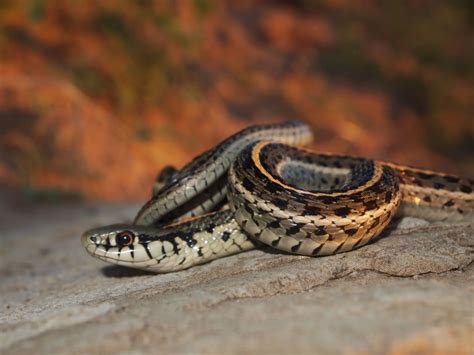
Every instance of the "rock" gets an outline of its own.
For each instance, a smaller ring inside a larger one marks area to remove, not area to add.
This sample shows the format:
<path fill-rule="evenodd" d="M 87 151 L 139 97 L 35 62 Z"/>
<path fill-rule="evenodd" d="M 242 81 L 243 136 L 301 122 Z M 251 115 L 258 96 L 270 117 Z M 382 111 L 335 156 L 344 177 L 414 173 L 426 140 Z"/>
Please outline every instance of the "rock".
<path fill-rule="evenodd" d="M 411 217 L 405 217 L 400 220 L 397 224 L 397 228 L 400 229 L 408 229 L 420 227 L 424 227 L 430 224 L 428 221 L 422 219 Z"/>
<path fill-rule="evenodd" d="M 68 206 L 31 208 L 25 216 L 22 209 L 10 209 L 3 214 L 0 250 L 0 352 L 7 354 L 40 353 L 106 353 L 110 352 L 143 353 L 376 353 L 468 353 L 472 350 L 474 271 L 474 226 L 470 224 L 430 224 L 421 220 L 405 219 L 376 242 L 352 252 L 319 258 L 284 255 L 268 249 L 250 251 L 176 273 L 157 275 L 104 263 L 89 256 L 81 247 L 79 237 L 84 230 L 96 226 L 130 219 L 139 206 Z"/>

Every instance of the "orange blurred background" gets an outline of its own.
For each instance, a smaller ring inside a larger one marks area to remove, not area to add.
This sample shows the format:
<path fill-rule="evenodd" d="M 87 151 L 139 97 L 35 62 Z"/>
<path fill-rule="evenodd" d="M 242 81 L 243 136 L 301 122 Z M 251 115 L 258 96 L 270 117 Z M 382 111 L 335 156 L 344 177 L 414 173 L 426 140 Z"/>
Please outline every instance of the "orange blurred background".
<path fill-rule="evenodd" d="M 474 2 L 468 0 L 452 2 L 432 0 L 382 1 L 371 0 L 269 1 L 248 0 L 128 1 L 3 0 L 0 4 L 0 184 L 18 189 L 33 199 L 79 198 L 114 201 L 143 200 L 149 196 L 152 182 L 160 168 L 169 164 L 180 166 L 236 131 L 252 124 L 298 118 L 312 125 L 316 138 L 313 149 L 360 155 L 470 176 L 474 174 Z"/>

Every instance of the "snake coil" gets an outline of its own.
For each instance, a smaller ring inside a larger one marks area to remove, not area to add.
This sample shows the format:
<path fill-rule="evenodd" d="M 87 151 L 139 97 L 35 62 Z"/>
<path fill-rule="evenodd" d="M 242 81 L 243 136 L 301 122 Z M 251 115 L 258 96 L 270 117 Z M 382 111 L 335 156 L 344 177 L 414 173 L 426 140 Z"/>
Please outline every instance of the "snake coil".
<path fill-rule="evenodd" d="M 212 149 L 199 156 L 180 170 L 168 167 L 163 171 L 155 185 L 153 196 L 142 208 L 131 225 L 118 224 L 89 230 L 81 238 L 82 244 L 91 255 L 111 263 L 158 272 L 177 271 L 218 258 L 254 248 L 258 242 L 290 253 L 313 256 L 328 255 L 352 250 L 368 243 L 381 233 L 395 215 L 409 215 L 430 220 L 472 221 L 474 214 L 474 180 L 445 174 L 356 157 L 316 153 L 295 146 L 310 142 L 312 136 L 310 128 L 299 120 L 285 123 L 250 127 L 230 137 Z"/>

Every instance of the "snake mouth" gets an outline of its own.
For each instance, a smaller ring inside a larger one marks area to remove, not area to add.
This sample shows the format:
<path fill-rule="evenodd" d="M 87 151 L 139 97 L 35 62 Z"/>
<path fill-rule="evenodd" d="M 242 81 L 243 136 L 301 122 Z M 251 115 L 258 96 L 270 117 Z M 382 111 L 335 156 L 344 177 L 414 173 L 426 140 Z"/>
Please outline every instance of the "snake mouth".
<path fill-rule="evenodd" d="M 86 232 L 82 234 L 81 239 L 81 243 L 84 247 L 88 248 L 86 247 L 90 244 L 95 244 L 96 239 L 95 236 L 89 235 L 88 232 Z"/>
<path fill-rule="evenodd" d="M 87 231 L 81 235 L 81 243 L 82 245 L 90 255 L 95 256 L 96 254 L 96 250 L 99 245 L 98 239 L 96 235 L 89 233 L 89 231 Z"/>
<path fill-rule="evenodd" d="M 110 253 L 111 246 L 102 244 L 100 236 L 95 235 L 88 232 L 85 232 L 81 237 L 81 244 L 90 255 L 94 257 L 108 261 L 112 261 L 117 258 L 113 256 L 114 253 Z"/>
<path fill-rule="evenodd" d="M 90 244 L 98 245 L 96 236 L 87 234 L 88 233 L 84 233 L 81 237 L 81 244 L 84 246 L 86 246 Z"/>

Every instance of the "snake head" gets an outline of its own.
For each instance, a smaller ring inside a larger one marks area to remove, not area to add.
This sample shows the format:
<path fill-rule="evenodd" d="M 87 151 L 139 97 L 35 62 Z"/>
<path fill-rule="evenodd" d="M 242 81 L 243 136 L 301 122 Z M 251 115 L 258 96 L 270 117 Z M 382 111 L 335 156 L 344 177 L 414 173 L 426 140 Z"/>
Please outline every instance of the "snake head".
<path fill-rule="evenodd" d="M 89 230 L 84 233 L 81 238 L 81 242 L 84 247 L 95 246 L 95 247 L 102 246 L 106 249 L 114 247 L 121 248 L 130 246 L 137 242 L 138 240 L 136 232 L 132 230 L 132 226 L 121 224 L 107 226 Z"/>
<path fill-rule="evenodd" d="M 191 218 L 163 226 L 148 226 L 117 224 L 89 230 L 82 234 L 81 243 L 89 254 L 104 261 L 116 264 L 161 273 L 182 270 L 194 265 L 214 259 L 219 255 L 229 255 L 254 246 L 242 233 L 240 228 L 234 218 L 233 212 L 229 210 L 212 213 L 203 216 Z"/>
<path fill-rule="evenodd" d="M 131 267 L 137 267 L 141 268 L 143 263 L 149 262 L 151 258 L 148 248 L 148 244 L 152 238 L 150 238 L 152 232 L 149 228 L 123 224 L 115 224 L 107 226 L 93 229 L 84 232 L 81 238 L 81 243 L 89 254 L 102 260 L 113 263 Z"/>
<path fill-rule="evenodd" d="M 173 259 L 178 253 L 178 249 L 182 247 L 185 242 L 181 242 L 181 247 L 176 243 L 176 230 L 167 228 L 159 229 L 153 227 L 122 224 L 115 224 L 89 230 L 83 233 L 81 239 L 81 243 L 89 254 L 104 261 L 128 267 L 150 270 L 152 269 L 157 272 L 163 272 L 172 271 L 167 269 L 167 263 L 159 264 L 160 261 L 167 258 Z"/>

